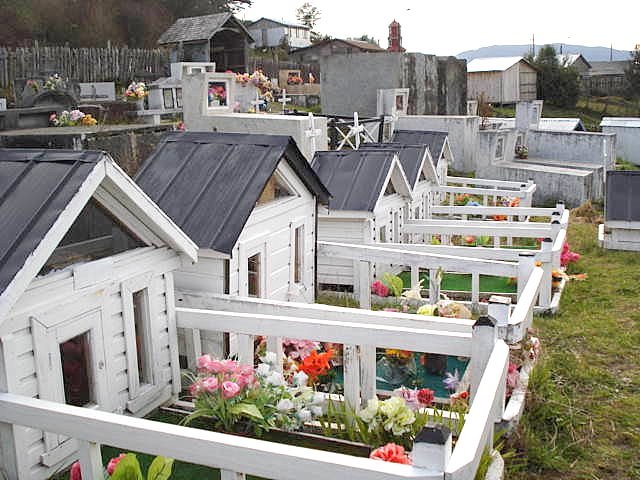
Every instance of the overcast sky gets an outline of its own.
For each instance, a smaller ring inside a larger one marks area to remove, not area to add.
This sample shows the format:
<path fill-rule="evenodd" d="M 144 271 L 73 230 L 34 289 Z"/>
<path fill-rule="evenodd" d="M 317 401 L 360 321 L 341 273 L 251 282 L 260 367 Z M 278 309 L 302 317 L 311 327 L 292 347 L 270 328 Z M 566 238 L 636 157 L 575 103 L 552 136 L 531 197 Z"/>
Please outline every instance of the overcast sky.
<path fill-rule="evenodd" d="M 403 47 L 410 51 L 443 55 L 455 55 L 463 51 L 491 45 L 514 44 L 530 44 L 533 33 L 537 44 L 558 42 L 591 46 L 610 46 L 622 50 L 630 50 L 640 42 L 640 30 L 638 23 L 640 4 L 637 0 L 578 1 L 572 0 L 539 0 L 528 2 L 520 0 L 449 1 L 413 0 L 316 0 L 310 2 L 321 10 L 322 18 L 315 29 L 321 33 L 344 38 L 366 34 L 378 39 L 383 47 L 387 47 L 388 25 L 394 18 L 402 24 Z M 239 17 L 252 20 L 264 17 L 280 20 L 295 21 L 297 9 L 305 0 L 254 0 L 253 6 L 239 13 Z"/>

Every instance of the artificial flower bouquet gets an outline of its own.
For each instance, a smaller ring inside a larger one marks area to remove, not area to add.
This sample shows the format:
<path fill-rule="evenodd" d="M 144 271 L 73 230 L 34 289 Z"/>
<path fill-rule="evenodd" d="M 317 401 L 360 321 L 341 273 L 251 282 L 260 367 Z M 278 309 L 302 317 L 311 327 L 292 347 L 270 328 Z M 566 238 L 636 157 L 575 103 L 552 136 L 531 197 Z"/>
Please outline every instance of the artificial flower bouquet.
<path fill-rule="evenodd" d="M 52 75 L 46 80 L 44 84 L 43 89 L 47 91 L 64 91 L 67 87 L 67 80 L 56 73 Z"/>
<path fill-rule="evenodd" d="M 54 113 L 50 115 L 49 120 L 50 125 L 56 127 L 83 126 L 95 126 L 99 122 L 90 114 L 86 114 L 81 111 L 76 109 L 71 111 L 64 111 L 59 114 Z"/>
<path fill-rule="evenodd" d="M 144 82 L 136 82 L 134 81 L 129 84 L 124 93 L 125 100 L 130 101 L 134 101 L 143 100 L 148 94 L 147 88 Z"/>

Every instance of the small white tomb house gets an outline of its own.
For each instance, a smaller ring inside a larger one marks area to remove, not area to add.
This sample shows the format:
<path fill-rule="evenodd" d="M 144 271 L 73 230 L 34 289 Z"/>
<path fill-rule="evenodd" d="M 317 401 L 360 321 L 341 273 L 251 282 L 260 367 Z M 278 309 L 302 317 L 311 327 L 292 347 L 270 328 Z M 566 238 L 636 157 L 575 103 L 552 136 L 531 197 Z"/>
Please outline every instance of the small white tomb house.
<path fill-rule="evenodd" d="M 181 389 L 172 271 L 197 259 L 197 247 L 104 152 L 0 148 L 0 215 L 4 222 L 0 234 L 0 391 L 35 398 L 111 412 L 142 416 L 178 395 Z M 0 424 L 0 477 L 29 480 L 47 479 L 77 458 L 78 442 L 67 437 L 17 425 Z"/>

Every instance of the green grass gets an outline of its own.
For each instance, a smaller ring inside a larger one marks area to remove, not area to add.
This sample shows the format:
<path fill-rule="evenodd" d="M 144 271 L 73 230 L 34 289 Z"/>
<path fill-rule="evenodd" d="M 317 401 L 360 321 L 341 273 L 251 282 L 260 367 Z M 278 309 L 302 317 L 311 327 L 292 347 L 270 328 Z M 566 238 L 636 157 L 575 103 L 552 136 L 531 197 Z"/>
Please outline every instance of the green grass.
<path fill-rule="evenodd" d="M 590 276 L 586 282 L 569 282 L 562 299 L 561 311 L 557 316 L 537 318 L 535 324 L 542 342 L 543 355 L 532 376 L 526 411 L 512 445 L 518 449 L 518 458 L 510 464 L 507 478 L 519 480 L 548 479 L 640 479 L 640 311 L 640 253 L 605 251 L 596 246 L 596 225 L 572 223 L 568 237 L 573 249 L 584 256 L 572 270 L 585 272 Z"/>
<path fill-rule="evenodd" d="M 640 166 L 634 164 L 623 159 L 619 157 L 618 157 L 616 161 L 616 170 L 636 171 L 640 170 Z"/>
<path fill-rule="evenodd" d="M 507 277 L 503 277 L 480 275 L 480 292 L 505 293 L 517 293 L 517 285 L 509 280 Z M 471 292 L 471 274 L 466 274 L 446 273 L 443 278 L 441 286 L 442 290 Z M 402 278 L 405 288 L 411 288 L 411 283 L 410 272 L 403 272 L 398 275 Z M 425 289 L 429 288 L 429 276 L 427 272 L 420 272 L 420 279 L 424 280 L 422 285 Z"/>
<path fill-rule="evenodd" d="M 608 116 L 640 116 L 640 101 L 635 101 L 627 100 L 621 97 L 583 97 L 578 100 L 575 108 L 564 108 L 558 107 L 545 103 L 543 110 L 543 117 L 568 117 L 572 118 L 577 117 L 581 118 L 585 126 L 588 131 L 600 131 L 600 123 L 603 117 Z M 515 107 L 494 107 L 497 117 L 515 117 Z"/>

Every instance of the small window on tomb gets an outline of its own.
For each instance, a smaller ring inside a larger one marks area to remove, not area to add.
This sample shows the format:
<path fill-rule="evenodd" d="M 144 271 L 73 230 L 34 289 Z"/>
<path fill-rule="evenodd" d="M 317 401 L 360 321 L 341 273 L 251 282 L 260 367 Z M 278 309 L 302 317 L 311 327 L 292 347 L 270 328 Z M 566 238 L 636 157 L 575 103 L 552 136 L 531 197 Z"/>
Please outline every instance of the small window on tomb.
<path fill-rule="evenodd" d="M 295 196 L 293 191 L 278 174 L 274 173 L 269 180 L 257 202 L 257 205 L 262 205 L 285 198 Z"/>
<path fill-rule="evenodd" d="M 504 142 L 503 138 L 499 138 L 497 141 L 495 154 L 495 158 L 502 158 L 503 156 Z"/>
<path fill-rule="evenodd" d="M 261 294 L 260 289 L 261 261 L 261 255 L 258 253 L 248 258 L 247 264 L 248 270 L 248 295 L 251 297 L 260 297 Z"/>
<path fill-rule="evenodd" d="M 404 112 L 405 105 L 404 96 L 405 95 L 396 95 L 395 98 L 395 106 L 397 111 L 400 112 Z"/>
<path fill-rule="evenodd" d="M 414 219 L 419 219 L 420 217 L 420 207 L 416 207 L 414 211 Z"/>
<path fill-rule="evenodd" d="M 95 402 L 93 391 L 92 376 L 90 343 L 89 332 L 86 332 L 60 344 L 60 353 L 62 366 L 65 400 L 65 404 L 82 407 Z"/>
<path fill-rule="evenodd" d="M 294 234 L 294 243 L 293 247 L 294 261 L 294 283 L 303 283 L 303 269 L 304 247 L 304 226 L 300 226 L 295 229 Z"/>
<path fill-rule="evenodd" d="M 133 312 L 137 359 L 139 382 L 140 385 L 149 384 L 153 384 L 153 372 L 151 366 L 151 356 L 150 341 L 148 329 L 149 322 L 148 289 L 143 289 L 132 293 L 133 307 Z"/>
<path fill-rule="evenodd" d="M 225 107 L 228 105 L 228 91 L 226 82 L 210 81 L 208 84 L 208 108 Z"/>
<path fill-rule="evenodd" d="M 225 294 L 229 294 L 230 292 L 230 260 L 228 259 L 224 259 L 223 262 L 223 293 Z"/>
<path fill-rule="evenodd" d="M 381 226 L 379 230 L 379 242 L 381 243 L 385 243 L 387 235 L 386 234 L 386 226 Z"/>
<path fill-rule="evenodd" d="M 76 263 L 92 261 L 141 247 L 146 246 L 140 239 L 122 224 L 109 212 L 92 198 L 87 204 L 38 274 L 43 276 L 53 270 L 59 270 Z"/>
<path fill-rule="evenodd" d="M 392 195 L 397 193 L 392 181 L 389 181 L 387 184 L 385 191 L 385 195 Z"/>
<path fill-rule="evenodd" d="M 171 109 L 175 108 L 174 100 L 173 95 L 173 89 L 169 88 L 165 88 L 164 90 L 163 88 L 163 100 L 164 108 L 167 109 Z"/>
<path fill-rule="evenodd" d="M 177 108 L 181 108 L 183 107 L 182 98 L 182 88 L 177 88 L 176 91 L 176 106 Z"/>
<path fill-rule="evenodd" d="M 421 170 L 420 173 L 419 181 L 427 181 L 426 175 L 425 174 L 423 170 Z"/>

